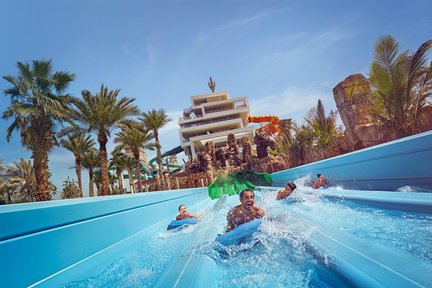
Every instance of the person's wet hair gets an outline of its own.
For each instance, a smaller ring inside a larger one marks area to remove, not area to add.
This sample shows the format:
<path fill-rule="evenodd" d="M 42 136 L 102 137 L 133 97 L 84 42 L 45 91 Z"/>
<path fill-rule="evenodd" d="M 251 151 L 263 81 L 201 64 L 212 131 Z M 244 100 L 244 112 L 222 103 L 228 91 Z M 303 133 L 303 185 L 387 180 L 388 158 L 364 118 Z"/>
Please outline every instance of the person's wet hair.
<path fill-rule="evenodd" d="M 320 178 L 322 175 L 323 174 L 317 174 L 317 178 Z"/>
<path fill-rule="evenodd" d="M 181 207 L 186 205 L 183 204 L 178 207 L 178 211 L 180 211 Z"/>
<path fill-rule="evenodd" d="M 239 195 L 241 199 L 243 196 L 244 192 L 250 192 L 254 194 L 254 191 L 250 189 L 245 189 L 241 191 Z"/>
<path fill-rule="evenodd" d="M 291 182 L 289 184 L 288 182 L 286 186 L 287 186 L 291 189 L 292 193 L 297 187 L 296 184 L 295 184 Z"/>

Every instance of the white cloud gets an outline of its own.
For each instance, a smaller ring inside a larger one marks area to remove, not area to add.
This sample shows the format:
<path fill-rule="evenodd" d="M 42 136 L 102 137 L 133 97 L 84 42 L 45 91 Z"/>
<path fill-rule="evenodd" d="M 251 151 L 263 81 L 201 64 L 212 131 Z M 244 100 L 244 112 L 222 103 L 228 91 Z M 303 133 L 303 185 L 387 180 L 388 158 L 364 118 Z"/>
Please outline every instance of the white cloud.
<path fill-rule="evenodd" d="M 292 114 L 305 114 L 317 104 L 318 99 L 324 100 L 328 96 L 323 92 L 313 88 L 308 88 L 296 87 L 290 86 L 280 93 L 259 98 L 250 101 L 251 116 L 252 115 L 260 116 L 258 115 L 270 114 L 282 117 L 293 118 Z"/>
<path fill-rule="evenodd" d="M 159 133 L 162 135 L 170 134 L 174 132 L 179 130 L 179 126 L 178 122 L 179 118 L 183 117 L 183 112 L 182 110 L 179 110 L 175 111 L 167 111 L 167 114 L 171 121 L 161 129 Z M 178 135 L 178 134 L 179 133 L 175 134 Z"/>
<path fill-rule="evenodd" d="M 316 53 L 321 53 L 328 48 L 335 45 L 341 41 L 353 36 L 353 32 L 333 29 L 331 30 L 321 31 L 314 33 L 297 33 L 281 39 L 282 43 L 277 43 L 281 49 L 263 56 L 261 61 L 264 63 L 279 63 L 282 61 L 286 61 L 300 55 L 307 58 Z"/>
<path fill-rule="evenodd" d="M 261 20 L 269 17 L 275 14 L 280 12 L 282 10 L 271 10 L 269 11 L 264 11 L 257 14 L 227 22 L 219 26 L 209 30 L 201 32 L 198 36 L 195 42 L 195 45 L 200 44 L 208 40 L 213 40 L 215 33 L 223 34 L 228 32 L 234 30 L 253 24 Z"/>

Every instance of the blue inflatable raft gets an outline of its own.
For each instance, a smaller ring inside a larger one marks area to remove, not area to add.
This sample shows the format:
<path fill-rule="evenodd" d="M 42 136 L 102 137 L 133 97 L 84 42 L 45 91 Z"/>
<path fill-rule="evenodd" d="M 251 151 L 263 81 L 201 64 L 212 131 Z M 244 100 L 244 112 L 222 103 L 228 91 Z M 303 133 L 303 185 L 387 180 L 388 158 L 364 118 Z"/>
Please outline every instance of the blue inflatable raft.
<path fill-rule="evenodd" d="M 243 242 L 249 238 L 254 233 L 258 230 L 258 228 L 262 222 L 261 218 L 253 221 L 241 225 L 230 231 L 224 234 L 218 236 L 215 240 L 222 244 L 223 245 L 227 246 L 232 245 L 237 245 Z"/>
<path fill-rule="evenodd" d="M 178 220 L 171 221 L 167 228 L 167 230 L 170 230 L 178 228 L 185 225 L 190 225 L 198 223 L 196 218 L 184 218 L 186 219 Z"/>

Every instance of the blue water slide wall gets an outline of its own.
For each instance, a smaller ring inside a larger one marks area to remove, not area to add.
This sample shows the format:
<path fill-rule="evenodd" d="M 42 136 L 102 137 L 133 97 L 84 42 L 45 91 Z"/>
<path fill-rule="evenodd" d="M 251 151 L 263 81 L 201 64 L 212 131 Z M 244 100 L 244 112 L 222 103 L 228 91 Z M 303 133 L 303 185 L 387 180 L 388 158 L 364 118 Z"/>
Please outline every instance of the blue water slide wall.
<path fill-rule="evenodd" d="M 3 274 L 1 287 L 24 287 L 28 286 L 49 287 L 60 287 L 70 281 L 85 279 L 101 272 L 120 255 L 139 235 L 148 234 L 151 227 L 159 223 L 168 223 L 177 212 L 178 204 L 192 205 L 208 200 L 206 188 L 191 189 L 83 199 L 67 200 L 0 206 L 0 270 Z M 275 186 L 282 186 L 287 182 L 312 173 L 324 173 L 332 183 L 341 184 L 346 188 L 358 189 L 391 190 L 407 185 L 421 187 L 432 191 L 432 131 L 422 134 L 300 167 L 272 174 Z M 398 278 L 401 273 L 414 284 L 402 287 L 430 287 L 430 281 L 423 276 L 432 273 L 431 264 L 410 265 L 415 261 L 408 257 L 399 257 L 397 261 L 386 261 L 392 254 L 369 250 L 358 246 L 358 239 L 346 239 L 337 231 L 325 228 L 320 222 L 316 227 L 323 227 L 309 240 L 311 249 L 318 249 L 315 254 L 336 252 L 333 271 L 342 279 L 354 287 L 361 287 L 362 272 L 368 267 L 372 274 L 366 273 L 372 279 L 379 279 L 384 286 Z M 196 283 L 188 287 L 208 287 L 208 281 L 215 283 L 211 276 L 217 273 L 218 267 L 210 260 L 197 255 L 196 259 L 188 258 L 182 273 L 186 277 L 176 278 L 177 283 Z M 389 196 L 389 204 L 379 195 L 369 197 L 355 196 L 350 194 L 351 200 L 379 203 L 397 209 L 398 205 L 403 208 L 406 201 L 414 209 L 428 209 L 432 199 L 417 199 L 420 194 L 406 199 Z M 161 287 L 173 280 L 171 276 L 161 278 Z M 385 266 L 385 273 L 373 273 L 374 264 L 378 270 Z M 199 237 L 205 239 L 205 230 Z M 345 251 L 345 247 L 350 247 L 351 251 Z"/>
<path fill-rule="evenodd" d="M 103 197 L 87 199 L 61 200 L 46 202 L 0 206 L 0 269 L 3 275 L 0 287 L 26 287 L 37 283 L 42 287 L 60 287 L 70 281 L 86 278 L 101 271 L 114 260 L 109 257 L 114 255 L 127 244 L 124 240 L 130 238 L 162 220 L 169 224 L 169 219 L 176 215 L 179 204 L 191 205 L 207 199 L 207 188 L 145 193 L 129 195 Z M 72 269 L 78 265 L 80 269 Z"/>
<path fill-rule="evenodd" d="M 432 264 L 428 261 L 420 259 L 406 253 L 400 251 L 396 251 L 385 246 L 362 239 L 355 238 L 345 233 L 334 227 L 330 227 L 324 219 L 311 219 L 306 211 L 296 211 L 296 216 L 301 217 L 306 225 L 312 224 L 313 230 L 311 234 L 305 241 L 306 249 L 310 253 L 323 262 L 327 262 L 327 265 L 335 275 L 349 287 L 398 287 L 402 288 L 415 287 L 432 287 L 432 279 L 429 274 L 432 273 Z M 342 287 L 340 285 L 329 282 L 332 287 Z M 321 273 L 317 271 L 322 279 Z"/>
<path fill-rule="evenodd" d="M 305 176 L 309 174 L 315 180 L 317 173 L 324 174 L 329 181 L 331 185 L 341 185 L 346 189 L 384 190 L 389 191 L 394 191 L 398 188 L 405 186 L 412 186 L 417 188 L 421 191 L 432 191 L 432 131 L 423 133 L 368 148 L 320 161 L 286 170 L 272 174 L 273 186 L 283 186 L 288 182 Z"/>

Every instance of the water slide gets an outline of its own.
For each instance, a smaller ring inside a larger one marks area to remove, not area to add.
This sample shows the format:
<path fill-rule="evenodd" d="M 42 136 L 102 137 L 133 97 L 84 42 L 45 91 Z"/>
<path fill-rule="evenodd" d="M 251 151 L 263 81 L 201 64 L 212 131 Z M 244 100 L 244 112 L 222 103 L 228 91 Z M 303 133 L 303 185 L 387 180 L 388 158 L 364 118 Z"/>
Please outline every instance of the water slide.
<path fill-rule="evenodd" d="M 265 125 L 264 125 L 257 129 L 257 131 L 261 131 L 266 133 L 267 134 L 277 134 L 282 131 L 281 130 L 278 125 L 280 119 L 276 116 L 272 115 L 252 116 L 248 116 L 248 122 L 251 123 L 269 123 Z"/>
<path fill-rule="evenodd" d="M 242 285 L 252 287 L 273 287 L 279 284 L 284 287 L 432 287 L 431 247 L 426 240 L 431 238 L 432 193 L 432 131 L 277 173 L 271 175 L 274 187 L 260 187 L 263 191 L 257 191 L 257 203 L 265 208 L 269 218 L 261 225 L 263 229 L 257 236 L 260 244 L 228 250 L 232 256 L 224 259 L 212 254 L 213 240 L 223 230 L 228 209 L 238 203 L 238 197 L 222 197 L 217 200 L 209 199 L 207 188 L 200 188 L 113 196 L 0 206 L 0 268 L 3 273 L 2 284 L 6 287 L 107 287 L 151 285 L 150 287 L 230 287 Z M 325 174 L 331 185 L 339 185 L 334 189 L 314 190 L 302 187 L 292 203 L 277 203 L 274 199 L 276 189 L 293 180 L 298 181 L 318 172 Z M 187 205 L 189 212 L 202 210 L 205 214 L 201 223 L 181 231 L 168 232 L 165 227 L 176 214 L 179 203 Z"/>
<path fill-rule="evenodd" d="M 153 157 L 149 162 L 150 166 L 152 167 L 150 170 L 146 168 L 144 164 L 140 161 L 140 168 L 142 173 L 147 175 L 149 178 L 153 178 L 158 172 L 158 170 L 154 167 L 153 163 L 157 160 L 157 157 Z M 174 155 L 175 155 L 184 151 L 182 147 L 180 146 L 177 147 L 166 152 L 162 154 L 162 159 L 169 156 Z M 181 171 L 183 167 L 181 166 L 183 165 L 168 164 L 171 173 L 175 173 Z M 129 177 L 126 173 L 124 176 L 125 180 Z M 166 166 L 166 162 L 161 165 Z M 144 175 L 142 175 L 142 179 L 144 179 Z M 136 176 L 133 177 L 136 178 Z"/>
<path fill-rule="evenodd" d="M 162 159 L 169 156 L 178 154 L 184 151 L 182 147 L 180 146 L 178 146 L 162 154 L 161 157 Z M 181 171 L 183 165 L 169 164 L 168 165 L 170 168 L 171 173 L 175 173 Z M 156 156 L 149 161 L 149 164 L 153 167 L 153 163 L 158 160 Z M 163 161 L 162 165 L 165 166 L 167 165 L 163 160 L 162 163 Z M 174 168 L 172 171 L 171 168 Z M 154 171 L 155 168 L 153 168 Z"/>

